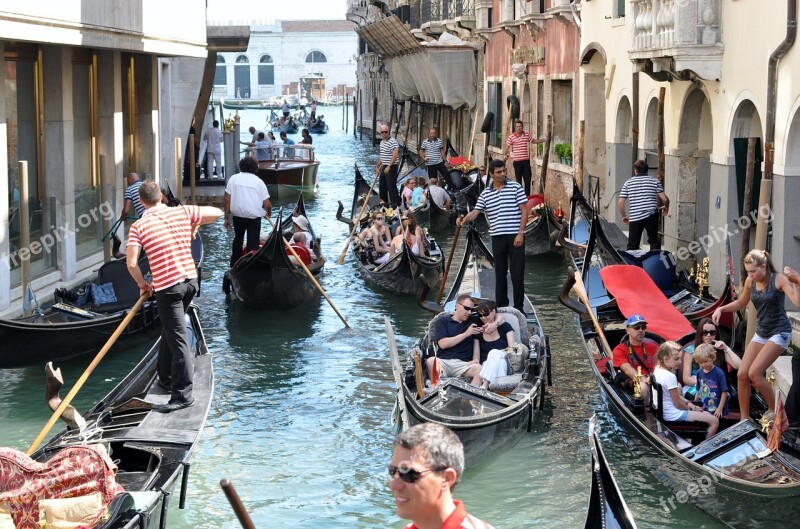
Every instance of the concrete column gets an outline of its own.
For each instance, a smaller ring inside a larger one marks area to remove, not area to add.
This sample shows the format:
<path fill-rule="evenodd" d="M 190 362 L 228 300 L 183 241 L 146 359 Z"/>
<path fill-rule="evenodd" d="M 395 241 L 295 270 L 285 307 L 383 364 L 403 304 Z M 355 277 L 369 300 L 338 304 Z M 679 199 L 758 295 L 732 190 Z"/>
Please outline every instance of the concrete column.
<path fill-rule="evenodd" d="M 615 222 L 627 231 L 627 225 L 622 224 L 622 219 L 619 215 L 617 204 L 619 197 L 618 192 L 626 180 L 633 174 L 630 162 L 632 155 L 632 147 L 630 143 L 606 143 L 606 151 L 608 164 L 606 178 L 601 178 L 601 201 L 599 213 L 610 221 Z"/>
<path fill-rule="evenodd" d="M 726 255 L 726 231 L 731 233 L 731 246 L 733 253 L 733 261 L 737 284 L 741 267 L 740 252 L 741 238 L 736 221 L 738 214 L 738 202 L 735 166 L 733 158 L 712 161 L 710 165 L 710 192 L 709 201 L 711 205 L 708 211 L 708 220 L 709 230 L 715 243 L 709 246 L 706 252 L 711 263 L 723 263 Z M 712 293 L 719 294 L 724 286 L 725 280 L 725 267 L 711 265 L 709 272 L 709 288 Z"/>
<path fill-rule="evenodd" d="M 137 104 L 136 130 L 137 140 L 137 149 L 136 158 L 138 166 L 134 169 L 140 174 L 152 177 L 157 177 L 158 156 L 156 152 L 157 118 L 157 105 L 158 93 L 156 89 L 157 83 L 156 57 L 152 56 L 138 55 L 135 58 L 135 77 Z"/>
<path fill-rule="evenodd" d="M 800 176 L 796 175 L 785 176 L 775 173 L 773 177 L 772 210 L 775 217 L 772 224 L 773 235 L 772 240 L 771 255 L 776 267 L 781 271 L 784 266 L 789 266 L 797 270 L 800 266 L 800 216 Z M 787 310 L 797 310 L 787 298 L 786 304 Z"/>
<path fill-rule="evenodd" d="M 73 154 L 74 150 L 72 87 L 72 49 L 64 46 L 45 45 L 43 51 L 44 137 L 48 139 L 44 144 L 44 170 L 42 175 L 45 185 L 45 197 L 54 197 L 56 204 L 56 228 L 62 234 L 57 238 L 58 262 L 62 281 L 68 281 L 76 277 L 75 203 Z"/>
<path fill-rule="evenodd" d="M 5 101 L 5 82 L 0 84 L 0 258 L 0 295 L 0 310 L 10 307 L 10 262 L 9 257 L 10 251 L 9 236 L 9 209 L 10 205 L 8 201 L 9 194 L 8 181 L 7 124 Z M 0 71 L 5 72 L 4 49 L 4 44 L 0 41 Z"/>

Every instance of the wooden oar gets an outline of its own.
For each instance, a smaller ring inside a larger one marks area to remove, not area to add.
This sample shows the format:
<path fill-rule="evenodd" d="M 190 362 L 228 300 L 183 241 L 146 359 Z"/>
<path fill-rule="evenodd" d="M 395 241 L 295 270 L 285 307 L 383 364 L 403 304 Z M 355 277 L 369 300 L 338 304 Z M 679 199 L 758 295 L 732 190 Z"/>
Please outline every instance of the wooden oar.
<path fill-rule="evenodd" d="M 441 301 L 445 285 L 449 272 L 453 257 L 455 248 L 458 241 L 462 224 L 458 222 L 455 234 L 448 257 L 448 258 L 437 296 L 437 303 L 441 305 Z"/>
<path fill-rule="evenodd" d="M 360 224 L 360 220 L 369 203 L 375 184 L 378 180 L 380 176 L 376 176 L 374 179 L 366 196 L 360 211 L 355 219 L 351 219 L 353 222 L 353 227 L 348 238 L 347 239 L 340 255 L 336 262 L 340 265 L 344 263 L 347 251 L 349 248 L 351 240 Z"/>
<path fill-rule="evenodd" d="M 39 434 L 28 449 L 26 454 L 30 455 L 37 449 L 45 437 L 81 388 L 87 379 L 119 337 L 134 317 L 144 302 L 149 296 L 149 292 L 145 292 L 140 297 L 107 341 L 103 347 L 90 364 L 52 415 Z"/>
<path fill-rule="evenodd" d="M 274 230 L 278 231 L 278 234 L 286 247 L 295 258 L 310 279 L 329 304 L 344 324 L 346 328 L 350 328 L 348 323 L 313 275 L 305 264 L 292 247 L 290 243 L 283 237 L 283 234 L 280 230 L 270 218 L 265 217 Z"/>
<path fill-rule="evenodd" d="M 255 526 L 238 494 L 229 479 L 225 478 L 220 481 L 220 486 L 234 511 L 243 529 L 255 529 Z"/>
<path fill-rule="evenodd" d="M 610 354 L 612 350 L 607 341 L 604 332 L 597 319 L 591 306 L 580 272 L 576 271 L 574 272 L 575 282 L 573 288 L 581 300 L 587 308 L 595 329 L 599 336 L 606 354 Z"/>

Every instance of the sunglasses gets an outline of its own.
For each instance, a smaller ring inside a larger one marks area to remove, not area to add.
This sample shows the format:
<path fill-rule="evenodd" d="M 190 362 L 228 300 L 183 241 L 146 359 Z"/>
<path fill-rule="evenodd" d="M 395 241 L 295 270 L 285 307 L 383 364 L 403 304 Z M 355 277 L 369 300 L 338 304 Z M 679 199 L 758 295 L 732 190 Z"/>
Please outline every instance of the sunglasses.
<path fill-rule="evenodd" d="M 716 336 L 717 332 L 717 330 L 713 329 L 711 330 L 704 330 L 702 331 L 702 335 L 705 335 Z"/>
<path fill-rule="evenodd" d="M 375 218 L 374 216 L 374 220 L 384 220 L 384 217 L 380 216 L 376 216 Z"/>
<path fill-rule="evenodd" d="M 380 134 L 387 134 L 390 132 L 388 131 L 380 131 Z"/>
<path fill-rule="evenodd" d="M 473 306 L 467 306 L 462 303 L 456 303 L 459 305 L 469 312 L 473 312 L 475 311 L 475 307 Z"/>
<path fill-rule="evenodd" d="M 440 471 L 445 469 L 429 469 L 422 471 L 420 471 L 410 468 L 399 467 L 390 465 L 388 467 L 388 473 L 390 478 L 394 478 L 395 474 L 397 474 L 401 480 L 407 483 L 416 483 L 423 475 L 427 473 Z"/>
<path fill-rule="evenodd" d="M 481 317 L 486 317 L 490 315 L 491 313 L 492 312 L 488 312 L 478 311 L 477 314 Z"/>
<path fill-rule="evenodd" d="M 646 324 L 639 324 L 631 326 L 631 328 L 638 331 L 639 330 L 646 330 L 647 326 Z"/>

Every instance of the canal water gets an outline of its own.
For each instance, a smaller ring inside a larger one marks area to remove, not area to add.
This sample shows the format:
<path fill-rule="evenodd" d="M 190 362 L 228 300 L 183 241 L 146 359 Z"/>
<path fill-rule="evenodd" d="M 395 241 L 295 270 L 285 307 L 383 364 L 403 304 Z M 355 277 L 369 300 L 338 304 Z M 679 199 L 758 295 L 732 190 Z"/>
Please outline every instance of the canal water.
<path fill-rule="evenodd" d="M 173 500 L 168 520 L 168 528 L 237 528 L 238 524 L 218 485 L 221 478 L 231 478 L 257 527 L 336 528 L 402 527 L 404 522 L 396 516 L 385 470 L 392 451 L 391 415 L 394 393 L 383 316 L 391 318 L 402 354 L 415 341 L 431 317 L 409 298 L 390 295 L 365 286 L 349 257 L 342 267 L 335 264 L 346 236 L 346 227 L 334 219 L 338 199 L 349 205 L 352 196 L 353 164 L 357 162 L 365 175 L 372 175 L 376 148 L 342 130 L 341 107 L 324 107 L 331 133 L 313 137 L 320 163 L 318 194 L 307 201 L 307 212 L 329 260 L 321 283 L 351 326 L 348 331 L 324 300 L 289 312 L 255 312 L 225 299 L 220 287 L 232 236 L 220 223 L 201 229 L 206 249 L 202 291 L 197 301 L 214 362 L 216 381 L 215 397 L 201 441 L 192 459 L 186 510 L 181 511 Z M 566 275 L 566 260 L 558 254 L 527 260 L 526 286 L 551 341 L 554 368 L 545 411 L 518 445 L 467 470 L 455 493 L 471 512 L 501 528 L 582 528 L 591 484 L 587 428 L 589 416 L 598 413 L 605 449 L 622 491 L 641 528 L 715 528 L 723 526 L 696 508 L 677 502 L 641 462 L 656 452 L 616 423 L 601 401 L 578 334 L 576 318 L 556 300 Z M 25 450 L 49 416 L 44 400 L 43 368 L 4 370 L 0 393 L 0 444 Z M 78 410 L 88 409 L 131 369 L 147 347 L 112 352 L 95 371 L 75 400 Z M 83 359 L 61 363 L 67 386 L 74 382 L 91 359 Z M 263 128 L 268 112 L 244 111 L 241 127 Z M 449 250 L 452 235 L 438 241 Z"/>

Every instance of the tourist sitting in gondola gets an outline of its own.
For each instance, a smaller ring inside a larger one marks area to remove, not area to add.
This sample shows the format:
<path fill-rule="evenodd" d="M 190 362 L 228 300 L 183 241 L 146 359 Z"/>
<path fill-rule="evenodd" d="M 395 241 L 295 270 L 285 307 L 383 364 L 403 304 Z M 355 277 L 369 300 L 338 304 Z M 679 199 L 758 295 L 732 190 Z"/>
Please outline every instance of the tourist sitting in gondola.
<path fill-rule="evenodd" d="M 407 244 L 408 246 L 415 255 L 425 255 L 425 239 L 424 234 L 421 228 L 417 223 L 415 219 L 411 214 L 402 220 L 401 229 L 397 233 L 392 241 L 392 254 L 399 253 L 402 249 L 402 244 Z"/>
<path fill-rule="evenodd" d="M 452 200 L 450 196 L 444 188 L 444 182 L 439 180 L 438 178 L 430 178 L 429 183 L 428 192 L 432 201 L 441 209 L 445 210 L 449 210 L 452 203 Z"/>
<path fill-rule="evenodd" d="M 392 238 L 390 230 L 384 223 L 386 218 L 384 211 L 379 209 L 372 214 L 372 224 L 368 229 L 364 230 L 367 233 L 361 239 L 366 248 L 365 254 L 368 262 L 377 265 L 383 264 L 390 259 L 392 250 L 391 244 Z"/>
<path fill-rule="evenodd" d="M 706 317 L 701 319 L 697 326 L 695 341 L 691 344 L 685 347 L 682 354 L 681 379 L 683 386 L 683 394 L 686 398 L 694 399 L 697 380 L 696 375 L 699 367 L 694 356 L 696 349 L 703 344 L 709 344 L 717 351 L 723 353 L 726 363 L 733 369 L 738 369 L 742 360 L 722 340 L 718 340 L 719 331 L 717 327 L 710 318 Z"/>
<path fill-rule="evenodd" d="M 456 300 L 455 312 L 448 318 L 440 318 L 436 323 L 437 345 L 439 349 L 436 357 L 431 357 L 426 360 L 427 373 L 434 373 L 434 368 L 442 375 L 446 377 L 471 377 L 473 386 L 479 384 L 479 374 L 481 370 L 473 343 L 482 329 L 473 321 L 472 316 L 475 306 L 475 302 L 469 294 L 460 294 Z"/>
<path fill-rule="evenodd" d="M 719 427 L 719 419 L 707 411 L 703 411 L 702 406 L 692 403 L 680 395 L 680 389 L 675 372 L 680 361 L 681 347 L 678 343 L 671 341 L 666 341 L 658 348 L 657 353 L 658 364 L 653 371 L 653 378 L 661 387 L 664 393 L 662 397 L 662 413 L 665 421 L 689 421 L 702 422 L 708 425 L 706 440 L 714 435 Z"/>
<path fill-rule="evenodd" d="M 416 178 L 412 177 L 406 181 L 405 185 L 401 194 L 401 198 L 402 206 L 407 209 L 411 207 L 411 202 L 413 194 L 417 186 Z"/>
<path fill-rule="evenodd" d="M 293 239 L 299 235 L 298 240 L 300 240 L 305 248 L 310 252 L 312 260 L 316 260 L 317 258 L 313 249 L 314 242 L 314 238 L 310 231 L 308 219 L 303 215 L 297 215 L 292 218 L 292 223 L 294 234 Z"/>
<path fill-rule="evenodd" d="M 309 249 L 305 244 L 306 239 L 303 232 L 297 232 L 293 234 L 290 245 L 302 262 L 306 265 L 310 265 L 316 260 L 314 256 L 313 250 Z M 291 262 L 297 266 L 301 265 L 291 253 L 292 252 L 287 252 Z"/>
<path fill-rule="evenodd" d="M 410 209 L 412 210 L 420 206 L 425 202 L 426 198 L 426 193 L 427 189 L 425 177 L 416 177 L 416 185 L 412 193 L 410 203 Z"/>
<path fill-rule="evenodd" d="M 615 383 L 632 389 L 634 380 L 638 377 L 638 368 L 641 367 L 644 378 L 640 378 L 641 388 L 641 394 L 645 404 L 649 404 L 650 390 L 648 379 L 654 369 L 656 361 L 655 359 L 658 346 L 654 341 L 644 339 L 647 326 L 647 321 L 642 315 L 634 314 L 626 320 L 626 336 L 621 343 L 613 349 L 613 365 L 619 371 Z"/>
<path fill-rule="evenodd" d="M 694 358 L 700 367 L 696 374 L 695 400 L 700 402 L 704 411 L 713 414 L 716 418 L 738 418 L 738 414 L 734 417 L 730 417 L 728 405 L 729 393 L 726 374 L 714 364 L 717 358 L 717 352 L 712 344 L 701 344 L 694 353 Z"/>
<path fill-rule="evenodd" d="M 499 377 L 508 375 L 508 364 L 505 349 L 514 346 L 516 342 L 514 329 L 510 324 L 504 321 L 502 316 L 498 316 L 496 303 L 490 299 L 482 302 L 475 308 L 482 324 L 482 332 L 475 341 L 474 348 L 478 351 L 481 367 L 479 385 L 484 388 L 488 388 L 491 382 Z"/>

